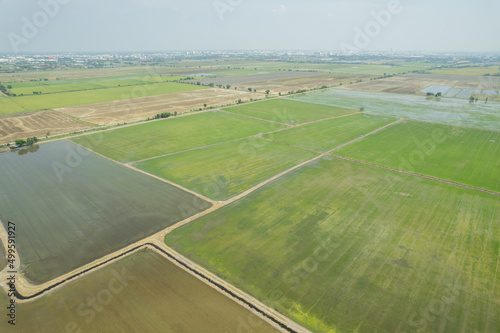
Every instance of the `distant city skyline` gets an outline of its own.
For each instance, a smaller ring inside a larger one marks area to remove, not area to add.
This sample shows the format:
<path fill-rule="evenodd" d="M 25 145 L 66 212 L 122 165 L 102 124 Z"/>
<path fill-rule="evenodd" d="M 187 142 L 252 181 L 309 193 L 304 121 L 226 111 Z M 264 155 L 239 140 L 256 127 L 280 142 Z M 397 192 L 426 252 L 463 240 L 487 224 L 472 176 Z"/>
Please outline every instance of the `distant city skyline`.
<path fill-rule="evenodd" d="M 464 0 L 435 2 L 428 0 L 323 1 L 229 0 L 109 0 L 105 1 L 87 0 L 0 0 L 0 53 L 12 53 L 153 52 L 177 50 L 323 50 L 360 52 L 378 50 L 382 51 L 459 52 L 500 53 L 500 45 L 493 36 L 495 32 L 500 31 L 500 2 L 491 0 L 478 0 L 472 5 Z"/>

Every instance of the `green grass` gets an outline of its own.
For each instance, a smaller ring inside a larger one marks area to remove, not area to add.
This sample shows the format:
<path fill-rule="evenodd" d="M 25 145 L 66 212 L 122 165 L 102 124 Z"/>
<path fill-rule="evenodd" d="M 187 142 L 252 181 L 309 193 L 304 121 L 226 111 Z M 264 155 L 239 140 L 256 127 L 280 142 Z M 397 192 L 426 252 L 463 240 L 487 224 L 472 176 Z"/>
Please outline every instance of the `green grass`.
<path fill-rule="evenodd" d="M 387 166 L 454 181 L 500 192 L 500 132 L 487 131 L 409 121 L 388 128 L 365 139 L 347 146 L 335 152 L 335 154 Z"/>
<path fill-rule="evenodd" d="M 354 109 L 359 109 L 364 106 L 367 113 L 381 115 L 406 118 L 416 120 L 427 121 L 444 124 L 466 126 L 484 129 L 500 130 L 500 103 L 495 102 L 481 103 L 471 103 L 467 100 L 456 99 L 452 98 L 446 98 L 427 100 L 425 96 L 420 96 L 397 94 L 330 89 L 296 96 L 290 99 L 301 101 Z"/>
<path fill-rule="evenodd" d="M 292 172 L 246 197 L 174 231 L 165 237 L 167 244 L 219 276 L 316 332 L 414 332 L 419 330 L 429 332 L 497 332 L 500 328 L 500 313 L 498 273 L 500 242 L 498 238 L 500 230 L 500 197 L 365 165 L 324 158 Z"/>
<path fill-rule="evenodd" d="M 72 140 L 106 156 L 119 161 L 137 161 L 148 158 L 189 149 L 272 131 L 286 126 L 215 111 L 186 116 L 159 121 L 76 138 Z M 92 140 L 103 135 L 103 141 L 99 146 L 92 145 Z"/>
<path fill-rule="evenodd" d="M 476 67 L 454 68 L 449 68 L 433 70 L 431 72 L 434 74 L 438 74 L 459 75 L 463 75 L 482 76 L 486 74 L 491 74 L 491 75 L 500 73 L 500 69 L 498 65 L 494 65 L 496 66 Z"/>
<path fill-rule="evenodd" d="M 17 101 L 16 99 L 8 97 L 0 96 L 0 115 L 10 114 L 22 112 L 26 111 L 26 109 L 20 105 L 16 103 Z"/>
<path fill-rule="evenodd" d="M 141 250 L 99 269 L 86 274 L 28 303 L 16 303 L 17 317 L 15 326 L 8 324 L 7 308 L 9 300 L 2 287 L 0 291 L 0 303 L 4 309 L 0 327 L 0 332 L 118 332 L 155 332 L 176 333 L 199 332 L 237 332 L 240 326 L 248 325 L 259 332 L 268 333 L 277 331 L 239 304 L 180 268 L 161 255 L 151 250 Z M 95 305 L 91 303 L 94 298 Z"/>
<path fill-rule="evenodd" d="M 243 105 L 224 109 L 225 110 L 234 113 L 289 124 L 296 124 L 334 117 L 356 112 L 356 110 L 334 107 L 310 103 L 281 99 L 273 100 Z"/>
<path fill-rule="evenodd" d="M 303 148 L 311 149 L 323 152 L 334 148 L 344 143 L 348 142 L 397 120 L 394 118 L 362 114 L 355 115 L 308 124 L 298 127 L 264 135 L 265 138 L 281 142 Z"/>
<path fill-rule="evenodd" d="M 229 142 L 200 149 L 185 152 L 145 161 L 134 165 L 141 169 L 190 189 L 215 200 L 223 200 L 240 193 L 280 172 L 315 156 L 314 153 L 255 138 L 248 138 L 240 140 Z"/>
<path fill-rule="evenodd" d="M 59 141 L 42 144 L 31 152 L 24 151 L 22 156 L 15 152 L 0 153 L 0 219 L 6 228 L 8 221 L 16 222 L 16 248 L 20 256 L 21 271 L 29 281 L 38 284 L 46 282 L 103 256 L 127 246 L 207 208 L 210 204 L 178 188 L 120 165 L 89 152 L 67 141 Z"/>
<path fill-rule="evenodd" d="M 123 86 L 128 86 L 177 81 L 186 77 L 174 76 L 155 76 L 147 77 L 125 76 L 116 78 L 114 77 L 92 78 L 67 80 L 30 82 L 15 83 L 9 84 L 13 87 L 10 92 L 17 94 L 32 95 L 34 91 L 41 91 L 42 94 L 75 91 L 112 88 Z"/>
<path fill-rule="evenodd" d="M 121 87 L 104 89 L 71 92 L 13 97 L 6 98 L 8 102 L 4 102 L 3 97 L 0 101 L 2 107 L 0 111 L 0 115 L 19 112 L 58 108 L 72 106 L 127 99 L 173 93 L 203 89 L 207 87 L 194 85 L 168 82 L 165 83 L 141 85 L 139 86 Z"/>

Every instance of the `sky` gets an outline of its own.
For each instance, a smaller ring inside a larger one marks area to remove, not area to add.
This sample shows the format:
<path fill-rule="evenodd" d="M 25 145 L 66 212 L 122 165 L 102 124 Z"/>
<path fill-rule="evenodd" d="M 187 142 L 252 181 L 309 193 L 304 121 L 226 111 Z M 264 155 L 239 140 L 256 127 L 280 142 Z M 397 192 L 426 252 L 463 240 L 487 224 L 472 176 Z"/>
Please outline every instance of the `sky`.
<path fill-rule="evenodd" d="M 0 0 L 0 53 L 115 52 L 190 50 L 310 50 L 379 51 L 464 52 L 500 52 L 500 44 L 497 36 L 500 29 L 500 0 L 374 0 L 370 1 L 358 0 L 345 1 L 341 0 L 101 0 Z"/>

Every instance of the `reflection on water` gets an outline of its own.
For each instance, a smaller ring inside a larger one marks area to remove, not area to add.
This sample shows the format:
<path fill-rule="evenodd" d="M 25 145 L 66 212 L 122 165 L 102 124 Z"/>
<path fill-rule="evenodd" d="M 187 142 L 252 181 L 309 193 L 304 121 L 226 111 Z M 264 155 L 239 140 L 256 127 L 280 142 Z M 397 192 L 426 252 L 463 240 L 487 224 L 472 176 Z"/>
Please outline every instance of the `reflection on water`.
<path fill-rule="evenodd" d="M 9 150 L 13 153 L 17 153 L 20 156 L 25 155 L 29 153 L 34 153 L 38 151 L 40 147 L 39 145 L 35 144 L 28 147 L 20 149 L 13 149 Z"/>

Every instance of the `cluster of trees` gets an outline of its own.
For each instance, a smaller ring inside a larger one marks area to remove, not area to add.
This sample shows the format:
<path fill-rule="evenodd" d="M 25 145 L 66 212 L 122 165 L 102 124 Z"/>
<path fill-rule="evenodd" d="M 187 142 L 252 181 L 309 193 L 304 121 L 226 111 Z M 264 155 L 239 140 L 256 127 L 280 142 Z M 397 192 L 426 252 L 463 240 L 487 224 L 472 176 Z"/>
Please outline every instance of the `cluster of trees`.
<path fill-rule="evenodd" d="M 469 103 L 473 103 L 475 102 L 477 103 L 479 99 L 477 97 L 471 96 L 470 95 Z"/>
<path fill-rule="evenodd" d="M 434 95 L 434 93 L 432 92 L 428 92 L 425 94 L 429 97 L 433 96 L 434 97 L 442 97 L 442 93 L 440 92 L 439 92 Z"/>
<path fill-rule="evenodd" d="M 165 112 L 163 113 L 158 114 L 152 119 L 158 119 L 169 118 L 171 116 L 177 116 L 177 112 L 174 112 L 173 114 L 169 112 Z"/>
<path fill-rule="evenodd" d="M 19 139 L 15 140 L 15 142 L 16 146 L 21 147 L 26 146 L 30 146 L 39 141 L 37 137 L 30 137 L 25 140 L 21 139 Z"/>
<path fill-rule="evenodd" d="M 0 90 L 3 94 L 8 95 L 10 96 L 11 94 L 9 90 L 10 89 L 12 89 L 12 86 L 11 85 L 5 86 L 0 83 Z"/>
<path fill-rule="evenodd" d="M 296 91 L 289 91 L 288 94 L 295 94 L 293 93 L 297 94 L 307 92 L 307 89 L 300 89 Z"/>

